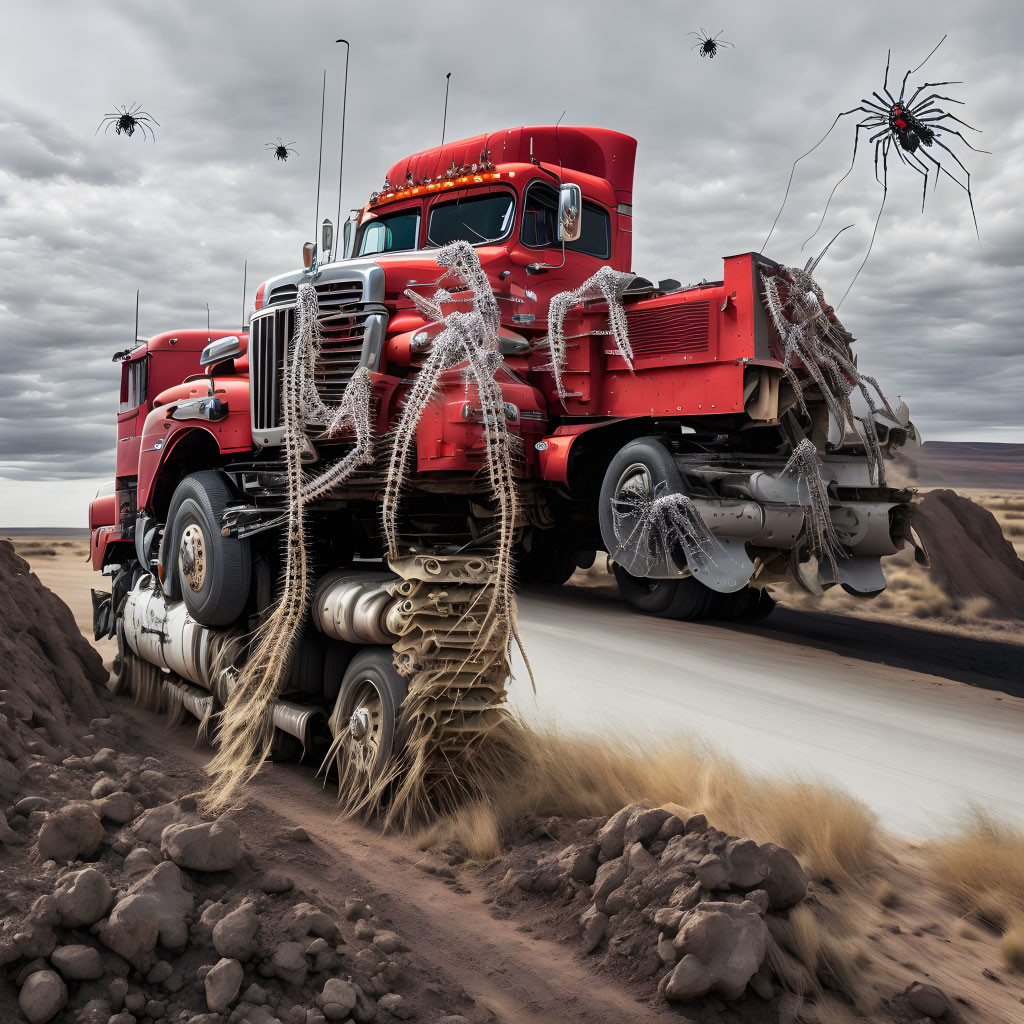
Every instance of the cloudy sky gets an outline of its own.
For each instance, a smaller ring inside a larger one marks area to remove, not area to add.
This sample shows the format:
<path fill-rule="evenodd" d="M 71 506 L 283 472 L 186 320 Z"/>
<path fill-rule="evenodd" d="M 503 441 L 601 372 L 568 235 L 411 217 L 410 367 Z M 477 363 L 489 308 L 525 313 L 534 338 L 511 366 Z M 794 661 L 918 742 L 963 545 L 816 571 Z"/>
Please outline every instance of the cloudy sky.
<path fill-rule="evenodd" d="M 970 139 L 993 155 L 972 154 L 954 137 L 953 148 L 971 170 L 981 240 L 976 239 L 965 192 L 944 179 L 920 213 L 920 178 L 901 165 L 890 167 L 890 192 L 872 256 L 840 313 L 858 339 L 860 365 L 907 402 L 926 439 L 1024 441 L 1022 186 L 1024 182 L 1024 7 L 1004 2 L 820 3 L 565 0 L 515 3 L 271 3 L 264 0 L 19 4 L 3 0 L 0 69 L 0 525 L 85 525 L 87 500 L 112 474 L 118 375 L 110 354 L 132 343 L 135 289 L 142 290 L 140 334 L 204 324 L 209 302 L 214 326 L 238 327 L 241 317 L 243 260 L 248 258 L 250 286 L 296 265 L 314 223 L 321 71 L 329 69 L 322 213 L 334 217 L 343 48 L 332 42 L 341 35 L 352 41 L 343 207 L 360 206 L 394 160 L 439 141 L 445 72 L 452 71 L 448 139 L 521 124 L 562 123 L 606 126 L 638 137 L 634 208 L 634 270 L 645 275 L 692 281 L 720 276 L 722 255 L 760 248 L 782 198 L 791 162 L 818 139 L 837 114 L 881 86 L 889 46 L 897 81 L 948 32 L 948 39 L 912 82 L 964 80 L 941 91 L 965 102 L 947 107 L 985 132 Z M 881 195 L 867 147 L 836 195 L 821 238 L 850 223 L 817 272 L 828 296 L 837 303 L 866 251 Z M 766 254 L 793 263 L 852 151 L 853 119 L 847 117 L 815 155 L 798 165 L 789 201 Z M 159 122 L 156 142 L 93 133 L 103 113 L 135 100 Z M 703 26 L 735 44 L 712 61 L 699 59 L 686 33 Z M 280 135 L 300 156 L 279 164 L 263 147 Z"/>

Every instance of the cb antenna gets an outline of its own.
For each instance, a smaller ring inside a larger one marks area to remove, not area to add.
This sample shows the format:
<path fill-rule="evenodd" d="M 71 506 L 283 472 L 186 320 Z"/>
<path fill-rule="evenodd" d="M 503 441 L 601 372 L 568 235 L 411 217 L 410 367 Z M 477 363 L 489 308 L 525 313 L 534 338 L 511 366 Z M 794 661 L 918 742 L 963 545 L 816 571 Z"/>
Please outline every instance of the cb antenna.
<path fill-rule="evenodd" d="M 323 138 L 324 119 L 326 88 L 326 69 L 324 69 L 323 76 L 319 153 L 318 160 L 318 177 L 313 238 L 315 246 L 319 230 L 319 206 L 321 179 Z"/>
<path fill-rule="evenodd" d="M 242 315 L 241 321 L 243 332 L 246 328 L 246 320 L 245 309 L 247 282 L 247 258 L 244 262 L 243 275 Z"/>
<path fill-rule="evenodd" d="M 135 334 L 133 340 L 133 348 L 138 342 L 139 307 L 139 302 L 140 290 L 137 289 L 136 301 L 135 324 Z"/>
<path fill-rule="evenodd" d="M 446 128 L 446 121 L 447 111 L 451 72 L 446 73 L 446 85 L 444 111 L 442 131 L 441 144 L 443 147 Z"/>
<path fill-rule="evenodd" d="M 556 146 L 559 163 L 559 184 L 561 187 L 563 174 L 562 160 L 560 148 L 560 142 L 558 130 L 561 120 L 565 117 L 566 110 L 563 111 L 555 125 Z"/>
<path fill-rule="evenodd" d="M 337 39 L 335 43 L 344 43 L 346 47 L 344 81 L 339 164 L 338 204 L 335 243 L 331 256 L 332 262 L 337 247 L 336 242 L 342 231 L 341 221 L 343 164 L 345 133 L 345 119 L 347 103 L 347 84 L 350 50 L 350 43 L 344 39 Z"/>
<path fill-rule="evenodd" d="M 210 311 L 209 303 L 206 303 L 207 320 L 208 338 L 208 345 L 211 340 Z"/>

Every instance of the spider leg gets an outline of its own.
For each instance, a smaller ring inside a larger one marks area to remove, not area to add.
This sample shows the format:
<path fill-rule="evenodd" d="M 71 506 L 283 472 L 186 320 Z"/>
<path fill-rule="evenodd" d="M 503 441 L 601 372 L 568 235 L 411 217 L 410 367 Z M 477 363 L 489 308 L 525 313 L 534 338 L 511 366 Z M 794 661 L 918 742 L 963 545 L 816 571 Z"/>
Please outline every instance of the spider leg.
<path fill-rule="evenodd" d="M 908 107 L 909 106 L 913 105 L 915 99 L 923 90 L 931 88 L 935 88 L 949 84 L 963 84 L 962 80 L 956 80 L 954 81 L 946 81 L 930 83 L 923 83 L 906 102 Z"/>
<path fill-rule="evenodd" d="M 940 113 L 938 109 L 926 111 L 923 117 L 916 108 L 909 112 L 918 119 L 925 122 L 941 120 L 948 118 L 975 132 L 982 133 L 982 130 L 978 129 L 954 115 L 948 112 L 944 112 Z"/>
<path fill-rule="evenodd" d="M 841 178 L 838 179 L 830 193 L 820 220 L 815 230 L 804 242 L 801 247 L 801 252 L 820 230 L 824 222 L 828 210 L 835 193 L 839 186 L 850 174 L 854 168 L 859 140 L 859 131 L 863 128 L 868 128 L 873 127 L 868 120 L 857 124 L 855 132 L 855 138 L 851 163 L 848 169 Z"/>
<path fill-rule="evenodd" d="M 836 306 L 837 310 L 849 293 L 864 267 L 871 253 L 887 196 L 887 160 L 888 150 L 891 143 L 891 138 L 879 143 L 876 147 L 876 162 L 878 146 L 882 147 L 883 169 L 883 195 L 867 252 L 862 262 L 842 298 Z"/>
<path fill-rule="evenodd" d="M 975 209 L 973 205 L 973 196 L 970 186 L 970 173 L 951 149 L 936 138 L 934 142 L 949 153 L 965 173 L 966 179 L 966 184 L 953 176 L 941 163 L 925 151 L 924 156 L 934 162 L 941 172 L 945 174 L 967 192 L 977 237 L 980 243 L 980 231 L 978 227 Z M 936 186 L 938 177 L 937 173 L 936 178 Z"/>
<path fill-rule="evenodd" d="M 948 36 L 945 33 L 941 39 L 918 66 L 908 71 L 904 78 L 901 93 L 901 97 L 905 91 L 906 86 L 906 82 L 910 74 L 915 73 L 926 63 L 942 44 Z"/>
<path fill-rule="evenodd" d="M 890 69 L 891 57 L 891 47 L 887 52 L 887 61 L 885 74 L 883 87 L 883 91 L 887 91 L 887 84 L 888 74 Z"/>
<path fill-rule="evenodd" d="M 931 93 L 914 104 L 914 109 L 921 110 L 926 109 L 934 104 L 935 100 L 943 100 L 961 105 L 965 105 L 965 101 L 935 93 Z M 937 84 L 948 84 L 946 83 L 934 83 Z"/>
<path fill-rule="evenodd" d="M 830 127 L 820 140 L 806 152 L 797 158 L 793 163 L 782 203 L 768 234 L 761 248 L 763 252 L 780 218 L 788 198 L 797 163 L 818 148 L 825 140 L 842 117 L 860 111 L 870 114 L 874 111 L 866 110 L 862 105 L 838 114 Z"/>
<path fill-rule="evenodd" d="M 960 131 L 937 123 L 933 120 L 932 124 L 935 131 L 941 131 L 958 136 L 965 144 L 968 148 L 975 152 L 991 155 L 991 151 L 982 150 L 975 147 L 964 137 Z M 943 115 L 947 117 L 952 117 L 952 115 Z"/>
<path fill-rule="evenodd" d="M 922 212 L 923 214 L 926 199 L 928 179 L 928 171 L 926 167 L 915 154 L 902 151 L 901 147 L 897 145 L 895 149 L 896 154 L 904 164 L 913 168 L 917 173 L 921 173 L 924 177 L 922 197 Z"/>

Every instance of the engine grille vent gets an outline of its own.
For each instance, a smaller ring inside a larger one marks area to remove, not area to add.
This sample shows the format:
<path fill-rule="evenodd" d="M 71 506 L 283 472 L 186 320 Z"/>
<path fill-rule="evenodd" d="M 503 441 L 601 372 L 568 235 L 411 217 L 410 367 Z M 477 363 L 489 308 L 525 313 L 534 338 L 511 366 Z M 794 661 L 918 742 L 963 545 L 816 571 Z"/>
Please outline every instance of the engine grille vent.
<path fill-rule="evenodd" d="M 644 357 L 708 351 L 710 306 L 708 302 L 692 302 L 627 311 L 629 338 L 635 357 Z"/>
<path fill-rule="evenodd" d="M 363 302 L 362 281 L 322 281 L 314 286 L 317 294 L 321 335 L 321 354 L 314 371 L 315 386 L 324 404 L 335 405 L 340 401 L 348 382 L 361 361 L 365 334 L 370 317 Z M 255 315 L 251 323 L 249 348 L 252 427 L 255 433 L 282 427 L 281 400 L 284 367 L 295 324 L 296 284 L 284 284 L 273 289 L 266 304 L 269 311 Z"/>

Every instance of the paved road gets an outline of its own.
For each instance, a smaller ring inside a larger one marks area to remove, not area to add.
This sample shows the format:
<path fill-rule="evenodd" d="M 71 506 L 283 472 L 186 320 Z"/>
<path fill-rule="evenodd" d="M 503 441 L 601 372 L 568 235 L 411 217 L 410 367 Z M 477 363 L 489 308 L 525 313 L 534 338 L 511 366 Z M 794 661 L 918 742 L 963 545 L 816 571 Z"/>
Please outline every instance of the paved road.
<path fill-rule="evenodd" d="M 539 686 L 534 700 L 524 669 L 518 670 L 514 698 L 527 712 L 599 733 L 625 729 L 675 734 L 691 730 L 755 768 L 820 777 L 843 785 L 874 807 L 886 823 L 919 836 L 974 801 L 1024 825 L 1024 646 L 943 636 L 923 630 L 831 616 L 779 611 L 758 627 L 668 621 L 637 615 L 620 603 L 589 591 L 532 589 L 520 597 L 520 628 Z"/>

